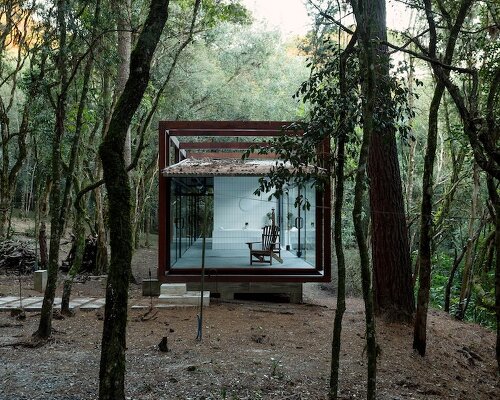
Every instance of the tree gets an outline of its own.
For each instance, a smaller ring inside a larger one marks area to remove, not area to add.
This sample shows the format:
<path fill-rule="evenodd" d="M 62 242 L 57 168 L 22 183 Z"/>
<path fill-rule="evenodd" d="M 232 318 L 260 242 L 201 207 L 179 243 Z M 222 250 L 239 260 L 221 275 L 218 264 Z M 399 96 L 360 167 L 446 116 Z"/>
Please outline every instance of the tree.
<path fill-rule="evenodd" d="M 377 0 L 371 7 L 358 5 L 360 11 L 355 13 L 358 25 L 370 23 L 368 33 L 375 44 L 376 91 L 377 95 L 373 135 L 370 144 L 368 167 L 372 242 L 372 254 L 375 306 L 378 313 L 383 314 L 391 320 L 402 321 L 409 321 L 413 319 L 414 303 L 411 276 L 411 267 L 409 246 L 396 141 L 396 117 L 394 103 L 391 97 L 391 84 L 389 55 L 387 45 L 387 35 L 385 1 Z M 365 69 L 361 75 L 367 74 Z"/>
<path fill-rule="evenodd" d="M 396 134 L 400 121 L 405 119 L 401 109 L 405 108 L 402 103 L 406 101 L 406 91 L 391 77 L 387 38 L 385 7 L 385 1 L 377 1 L 373 7 L 363 7 L 362 2 L 352 0 L 351 3 L 356 18 L 357 27 L 370 23 L 367 33 L 376 45 L 376 53 L 375 62 L 378 69 L 376 82 L 377 94 L 373 136 L 370 141 L 370 146 L 368 166 L 369 186 L 373 280 L 375 311 L 391 320 L 400 321 L 409 321 L 413 319 L 414 303 L 411 273 L 410 253 L 396 141 Z M 320 11 L 322 15 L 350 36 L 355 33 L 326 12 Z M 367 71 L 363 69 L 360 73 L 361 81 L 366 77 Z"/>
<path fill-rule="evenodd" d="M 2 159 L 0 170 L 0 238 L 8 237 L 9 218 L 18 177 L 27 155 L 27 141 L 33 103 L 40 88 L 45 70 L 45 64 L 46 56 L 41 52 L 38 34 L 39 28 L 32 18 L 36 10 L 35 5 L 23 0 L 3 2 L 0 6 L 0 20 L 4 25 L 0 34 L 0 152 Z M 28 62 L 30 81 L 24 102 L 19 102 L 15 99 L 19 96 L 18 90 L 25 68 Z M 16 112 L 18 118 L 21 122 L 15 132 L 11 118 L 11 112 Z"/>
<path fill-rule="evenodd" d="M 67 0 L 58 0 L 56 18 L 58 30 L 58 43 L 59 47 L 54 60 L 55 66 L 58 73 L 57 91 L 56 98 L 51 100 L 55 113 L 55 124 L 52 138 L 51 171 L 52 190 L 50 196 L 50 203 L 51 225 L 47 283 L 38 328 L 34 335 L 41 339 L 45 339 L 50 336 L 52 328 L 52 319 L 53 305 L 56 289 L 59 258 L 59 247 L 64 225 L 64 208 L 62 204 L 60 185 L 61 181 L 61 144 L 65 129 L 69 80 L 67 65 L 68 59 L 67 26 L 67 15 L 69 7 Z"/>
<path fill-rule="evenodd" d="M 108 193 L 110 218 L 113 222 L 110 227 L 111 259 L 106 289 L 106 302 L 101 351 L 99 396 L 100 400 L 109 399 L 125 399 L 124 377 L 125 371 L 125 338 L 127 317 L 128 291 L 131 267 L 132 241 L 130 187 L 124 157 L 124 149 L 128 129 L 148 84 L 151 61 L 168 16 L 169 0 L 152 0 L 150 6 L 148 15 L 131 56 L 130 74 L 112 116 L 108 132 L 101 145 L 99 151 L 103 166 L 105 184 Z"/>
<path fill-rule="evenodd" d="M 459 113 L 463 127 L 463 131 L 469 142 L 476 164 L 487 174 L 489 185 L 489 195 L 493 210 L 498 209 L 498 195 L 495 195 L 495 190 L 491 190 L 492 182 L 500 180 L 500 153 L 498 143 L 500 139 L 499 122 L 495 112 L 498 108 L 500 93 L 500 70 L 496 50 L 497 42 L 488 39 L 487 43 L 493 46 L 489 51 L 482 51 L 482 64 L 473 64 L 466 67 L 456 65 L 458 60 L 449 59 L 447 63 L 434 56 L 431 45 L 441 38 L 439 29 L 449 29 L 449 41 L 457 39 L 450 34 L 461 35 L 464 39 L 468 35 L 484 34 L 490 30 L 474 29 L 465 32 L 461 30 L 462 24 L 466 17 L 472 17 L 473 6 L 480 3 L 473 0 L 462 0 L 458 6 L 454 3 L 447 8 L 445 2 L 438 2 L 437 6 L 444 23 L 443 25 L 438 24 L 436 14 L 433 10 L 433 4 L 429 1 L 424 1 L 424 9 L 428 26 L 429 46 L 424 45 L 419 37 L 407 38 L 415 44 L 420 53 L 415 55 L 429 62 L 438 82 L 445 86 Z M 491 3 L 485 3 L 485 14 L 490 13 L 496 26 L 499 19 L 498 10 Z M 497 328 L 500 322 L 500 286 L 496 283 L 495 295 Z M 500 330 L 497 330 L 497 362 L 500 371 Z M 500 227 L 494 217 L 496 234 L 500 236 Z M 466 84 L 460 86 L 455 83 L 456 79 L 462 79 Z M 454 20 L 451 11 L 454 7 L 457 11 L 457 15 Z M 477 21 L 481 23 L 481 19 L 471 18 L 471 21 Z M 496 276 L 500 275 L 497 269 Z"/>
<path fill-rule="evenodd" d="M 431 268 L 431 249 L 432 225 L 433 221 L 432 216 L 433 175 L 438 127 L 438 116 L 439 108 L 445 89 L 443 82 L 439 81 L 436 85 L 430 106 L 427 145 L 424 166 L 422 189 L 420 236 L 418 261 L 419 265 L 419 287 L 417 303 L 417 311 L 415 321 L 413 346 L 421 355 L 425 355 L 426 345 L 426 322 L 429 299 Z M 448 65 L 452 62 L 457 39 L 467 13 L 467 7 L 462 4 L 449 35 L 444 56 L 442 62 Z M 431 40 L 429 44 L 429 56 L 437 60 L 437 37 L 435 32 L 431 36 Z M 427 14 L 432 13 L 431 0 L 424 0 Z M 431 24 L 430 29 L 435 31 L 435 27 Z M 450 70 L 445 72 L 449 76 Z"/>

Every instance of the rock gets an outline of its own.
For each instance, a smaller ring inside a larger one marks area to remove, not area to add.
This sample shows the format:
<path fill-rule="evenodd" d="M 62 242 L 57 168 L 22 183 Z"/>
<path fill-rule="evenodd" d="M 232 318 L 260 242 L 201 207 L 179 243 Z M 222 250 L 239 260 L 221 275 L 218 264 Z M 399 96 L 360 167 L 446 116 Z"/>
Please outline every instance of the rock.
<path fill-rule="evenodd" d="M 158 345 L 160 351 L 163 352 L 167 352 L 169 351 L 168 344 L 168 338 L 166 336 L 162 338 L 162 339 Z"/>

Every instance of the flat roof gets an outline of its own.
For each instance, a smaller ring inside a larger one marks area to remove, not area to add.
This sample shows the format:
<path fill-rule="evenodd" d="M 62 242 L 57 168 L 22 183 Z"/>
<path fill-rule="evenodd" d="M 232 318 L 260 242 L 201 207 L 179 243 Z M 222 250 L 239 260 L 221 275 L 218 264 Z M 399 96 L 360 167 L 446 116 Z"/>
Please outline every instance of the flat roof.
<path fill-rule="evenodd" d="M 162 170 L 163 177 L 186 177 L 219 176 L 263 176 L 269 173 L 270 171 L 278 166 L 283 166 L 291 170 L 292 167 L 290 163 L 279 160 L 260 160 L 216 159 L 206 158 L 202 159 L 188 158 L 175 164 L 168 166 Z"/>

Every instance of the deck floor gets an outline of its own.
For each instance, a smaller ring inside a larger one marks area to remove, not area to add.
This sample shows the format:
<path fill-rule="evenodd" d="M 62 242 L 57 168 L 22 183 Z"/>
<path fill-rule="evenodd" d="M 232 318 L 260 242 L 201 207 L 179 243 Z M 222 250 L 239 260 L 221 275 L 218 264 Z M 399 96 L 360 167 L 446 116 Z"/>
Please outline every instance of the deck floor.
<path fill-rule="evenodd" d="M 207 239 L 206 243 L 205 268 L 229 268 L 270 267 L 279 269 L 290 268 L 309 268 L 314 269 L 314 266 L 307 262 L 302 258 L 297 257 L 295 253 L 284 250 L 280 251 L 283 264 L 274 259 L 272 265 L 265 263 L 256 263 L 255 261 L 251 267 L 250 262 L 250 254 L 248 249 L 229 250 L 211 249 L 211 239 Z M 199 239 L 189 248 L 185 252 L 173 265 L 172 268 L 201 268 L 202 244 L 202 240 Z"/>

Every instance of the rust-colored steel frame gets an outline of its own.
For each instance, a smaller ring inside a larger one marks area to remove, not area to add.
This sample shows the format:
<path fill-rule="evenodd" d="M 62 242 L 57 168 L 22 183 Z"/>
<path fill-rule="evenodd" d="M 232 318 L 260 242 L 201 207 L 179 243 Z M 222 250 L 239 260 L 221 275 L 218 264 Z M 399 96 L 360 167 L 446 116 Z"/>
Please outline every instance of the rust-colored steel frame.
<path fill-rule="evenodd" d="M 219 156 L 235 158 L 243 153 L 232 152 L 228 153 L 215 150 L 246 150 L 254 143 L 247 141 L 235 142 L 205 141 L 197 143 L 179 142 L 179 137 L 199 136 L 204 137 L 253 137 L 268 138 L 283 135 L 301 135 L 302 132 L 286 129 L 291 123 L 279 121 L 159 121 L 159 167 L 160 171 L 173 163 L 179 162 L 187 156 L 186 150 L 209 150 L 211 157 Z M 207 269 L 205 278 L 207 282 L 307 282 L 320 281 L 327 282 L 331 280 L 331 185 L 329 178 L 323 190 L 316 190 L 316 268 L 290 268 L 262 267 Z M 159 173 L 159 203 L 158 268 L 158 279 L 162 282 L 192 282 L 200 280 L 200 268 L 182 269 L 171 268 L 170 240 L 173 227 L 170 212 L 170 196 L 171 178 L 164 177 Z M 318 150 L 319 154 L 329 155 L 330 151 L 329 141 L 325 140 Z"/>

